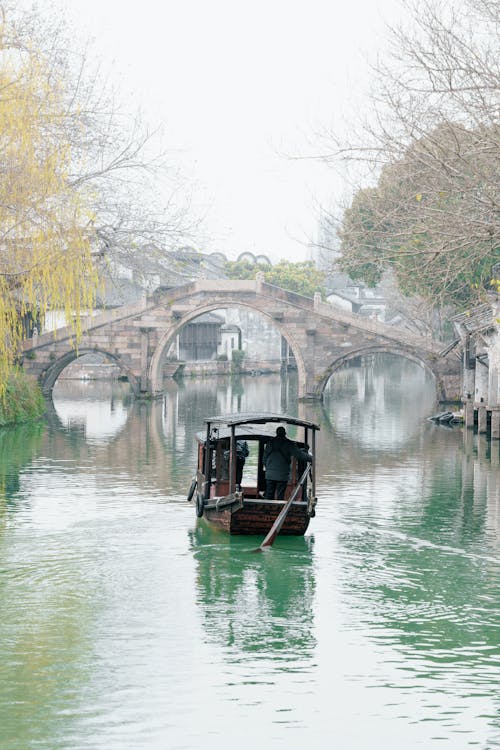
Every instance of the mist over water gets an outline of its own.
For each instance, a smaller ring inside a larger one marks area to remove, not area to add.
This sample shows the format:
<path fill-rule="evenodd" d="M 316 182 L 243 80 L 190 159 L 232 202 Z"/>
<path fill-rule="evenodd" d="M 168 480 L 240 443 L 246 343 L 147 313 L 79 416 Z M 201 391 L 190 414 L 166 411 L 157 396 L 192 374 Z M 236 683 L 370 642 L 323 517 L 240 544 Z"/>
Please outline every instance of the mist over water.
<path fill-rule="evenodd" d="M 108 750 L 254 747 L 371 749 L 500 747 L 499 681 L 500 667 L 500 492 L 499 446 L 481 436 L 432 424 L 426 419 L 437 410 L 433 381 L 415 364 L 388 357 L 334 374 L 322 404 L 297 404 L 295 382 L 270 375 L 233 381 L 210 379 L 170 383 L 163 400 L 146 404 L 131 400 L 126 384 L 59 381 L 47 422 L 0 434 L 0 747 L 4 750 Z M 256 410 L 285 411 L 318 421 L 318 510 L 304 538 L 279 538 L 266 554 L 253 554 L 260 538 L 230 537 L 198 520 L 185 498 L 196 465 L 195 433 L 212 414 Z"/>

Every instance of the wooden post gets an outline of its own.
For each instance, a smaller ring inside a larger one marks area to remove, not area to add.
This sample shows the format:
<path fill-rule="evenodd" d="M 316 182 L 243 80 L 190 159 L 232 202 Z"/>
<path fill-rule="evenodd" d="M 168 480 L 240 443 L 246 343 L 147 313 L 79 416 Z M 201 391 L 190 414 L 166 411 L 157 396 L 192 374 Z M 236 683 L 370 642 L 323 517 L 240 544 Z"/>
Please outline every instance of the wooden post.
<path fill-rule="evenodd" d="M 482 434 L 487 432 L 487 412 L 486 405 L 481 397 L 478 407 L 478 433 Z"/>
<path fill-rule="evenodd" d="M 471 395 L 469 392 L 464 400 L 464 419 L 466 428 L 474 428 L 474 406 Z"/>
<path fill-rule="evenodd" d="M 205 476 L 205 488 L 204 499 L 208 499 L 210 494 L 211 472 L 211 458 L 210 439 L 211 427 L 210 423 L 207 423 L 206 435 L 205 448 L 205 464 L 204 468 Z"/>
<path fill-rule="evenodd" d="M 235 492 L 236 484 L 236 449 L 235 426 L 231 425 L 230 445 L 229 478 L 229 493 L 231 494 Z"/>
<path fill-rule="evenodd" d="M 312 428 L 312 441 L 311 450 L 313 457 L 311 477 L 311 487 L 312 497 L 315 498 L 316 496 L 316 478 L 315 467 L 317 458 L 316 455 L 316 430 Z"/>
<path fill-rule="evenodd" d="M 491 409 L 491 440 L 500 440 L 500 407 L 495 407 Z"/>

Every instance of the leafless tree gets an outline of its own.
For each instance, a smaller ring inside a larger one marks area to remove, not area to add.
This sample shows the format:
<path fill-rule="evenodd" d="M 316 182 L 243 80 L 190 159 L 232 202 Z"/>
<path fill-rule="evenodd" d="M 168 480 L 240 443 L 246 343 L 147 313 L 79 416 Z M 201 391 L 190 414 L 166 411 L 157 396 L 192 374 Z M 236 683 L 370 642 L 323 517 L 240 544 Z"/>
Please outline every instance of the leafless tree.
<path fill-rule="evenodd" d="M 152 258 L 162 258 L 168 250 L 194 239 L 199 222 L 191 206 L 191 187 L 183 178 L 171 154 L 162 147 L 160 128 L 152 130 L 145 126 L 138 112 L 120 100 L 120 96 L 104 73 L 90 46 L 78 49 L 71 37 L 71 30 L 63 19 L 42 15 L 38 10 L 22 11 L 7 0 L 1 6 L 13 19 L 12 45 L 21 50 L 40 49 L 52 68 L 55 82 L 63 82 L 66 109 L 63 122 L 56 122 L 51 125 L 70 146 L 72 168 L 67 180 L 75 189 L 85 194 L 92 208 L 88 217 L 88 231 L 92 238 L 95 256 L 114 266 L 122 264 L 132 269 L 144 270 Z"/>
<path fill-rule="evenodd" d="M 359 189 L 341 220 L 340 233 L 343 268 L 376 283 L 388 267 L 392 269 L 405 292 L 427 296 L 437 303 L 453 300 L 466 305 L 479 295 L 491 276 L 491 268 L 500 251 L 500 126 L 499 3 L 492 0 L 468 0 L 458 5 L 451 0 L 406 3 L 411 24 L 390 29 L 389 53 L 377 63 L 370 110 L 361 129 L 349 143 L 329 133 L 331 149 L 324 158 L 371 165 L 375 180 Z"/>

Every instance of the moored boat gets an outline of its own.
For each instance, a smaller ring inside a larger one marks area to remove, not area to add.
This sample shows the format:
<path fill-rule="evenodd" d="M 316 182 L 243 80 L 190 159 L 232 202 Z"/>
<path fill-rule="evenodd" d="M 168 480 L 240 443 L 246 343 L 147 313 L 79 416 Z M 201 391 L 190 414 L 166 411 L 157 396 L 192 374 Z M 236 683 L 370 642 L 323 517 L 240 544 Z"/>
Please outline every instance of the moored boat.
<path fill-rule="evenodd" d="M 194 500 L 197 515 L 213 525 L 234 534 L 266 534 L 277 521 L 279 526 L 277 533 L 292 535 L 303 535 L 315 513 L 316 502 L 315 457 L 315 440 L 319 425 L 284 414 L 266 413 L 247 413 L 216 416 L 205 419 L 206 429 L 197 433 L 198 453 L 197 471 L 188 494 L 188 500 Z M 290 465 L 288 481 L 282 483 L 282 499 L 266 498 L 266 477 L 265 464 L 266 448 L 280 430 L 285 433 L 285 427 L 297 428 L 296 440 L 290 441 Z"/>

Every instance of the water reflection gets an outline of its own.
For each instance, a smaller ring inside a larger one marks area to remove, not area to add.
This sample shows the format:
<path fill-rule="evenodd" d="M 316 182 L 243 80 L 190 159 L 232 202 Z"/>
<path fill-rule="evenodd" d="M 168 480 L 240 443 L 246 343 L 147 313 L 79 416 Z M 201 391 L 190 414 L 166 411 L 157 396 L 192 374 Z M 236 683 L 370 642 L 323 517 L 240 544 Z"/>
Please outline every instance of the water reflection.
<path fill-rule="evenodd" d="M 265 657 L 273 661 L 273 668 L 287 671 L 302 668 L 314 652 L 313 607 L 315 588 L 313 557 L 314 537 L 283 538 L 272 552 L 255 553 L 262 537 L 233 537 L 212 529 L 203 521 L 199 521 L 189 536 L 196 561 L 196 580 L 197 600 L 202 612 L 204 628 L 208 639 L 226 647 L 232 659 L 240 661 L 250 658 Z"/>
<path fill-rule="evenodd" d="M 498 445 L 470 431 L 446 430 L 426 421 L 422 408 L 431 414 L 432 404 L 425 395 L 426 379 L 415 374 L 413 389 L 416 399 L 403 400 L 401 388 L 379 413 L 376 396 L 386 398 L 387 390 L 383 371 L 372 373 L 345 370 L 327 405 L 329 438 L 337 447 L 329 474 L 337 489 L 334 521 L 337 529 L 341 609 L 347 608 L 350 627 L 367 639 L 384 665 L 364 678 L 371 687 L 411 695 L 420 709 L 407 716 L 410 721 L 442 721 L 447 733 L 467 735 L 473 736 L 479 713 L 496 733 L 498 729 L 498 702 L 489 687 L 496 683 L 500 660 L 498 626 L 500 611 L 500 521 Z M 362 391 L 365 402 L 344 404 L 339 396 L 346 390 L 358 394 L 367 380 L 371 387 Z M 464 728 L 463 714 L 471 714 Z M 347 430 L 347 410 L 352 426 Z M 382 450 L 375 453 L 373 446 L 381 446 Z M 323 478 L 327 471 L 323 457 Z"/>
<path fill-rule="evenodd" d="M 30 463 L 36 455 L 42 441 L 42 436 L 46 429 L 42 421 L 31 424 L 24 424 L 14 428 L 0 429 L 0 520 L 3 515 L 3 511 L 10 506 L 15 505 L 15 499 L 20 487 L 19 476 L 22 469 Z"/>
<path fill-rule="evenodd" d="M 225 381 L 213 379 L 169 384 L 164 400 L 148 403 L 132 402 L 124 389 L 89 383 L 56 389 L 54 411 L 46 424 L 0 433 L 0 746 L 8 750 L 85 748 L 113 750 L 170 748 L 285 747 L 290 750 L 328 747 L 334 735 L 340 747 L 428 748 L 438 741 L 451 750 L 498 747 L 498 692 L 500 597 L 500 488 L 499 445 L 469 431 L 443 429 L 425 419 L 434 411 L 434 384 L 418 367 L 393 361 L 376 361 L 371 369 L 351 368 L 335 375 L 324 404 L 297 404 L 295 382 L 274 376 Z M 261 539 L 232 538 L 197 521 L 185 497 L 195 465 L 195 435 L 207 414 L 258 408 L 290 412 L 319 423 L 317 514 L 304 538 L 280 538 L 266 555 L 251 552 Z M 99 404 L 87 412 L 83 403 Z"/>
<path fill-rule="evenodd" d="M 2 661 L 0 665 L 0 747 L 24 750 L 32 747 L 63 748 L 63 736 L 70 733 L 71 716 L 80 710 L 82 687 L 90 677 L 94 668 L 91 656 L 91 635 L 96 603 L 87 594 L 84 575 L 75 575 L 76 558 L 61 567 L 51 550 L 44 555 L 27 548 L 22 555 L 3 557 L 3 563 L 6 568 L 3 572 L 1 643 L 2 647 Z M 74 549 L 72 557 L 77 558 L 78 554 Z"/>
<path fill-rule="evenodd" d="M 376 355 L 372 366 L 350 367 L 336 372 L 329 382 L 325 394 L 325 409 L 330 416 L 334 413 L 335 431 L 340 440 L 356 441 L 361 450 L 379 453 L 383 451 L 398 451 L 407 444 L 420 432 L 421 415 L 431 415 L 435 407 L 435 384 L 431 374 L 412 362 L 388 355 Z"/>
<path fill-rule="evenodd" d="M 53 408 L 64 428 L 74 431 L 79 431 L 88 443 L 106 443 L 120 432 L 126 423 L 131 402 L 131 395 L 130 388 L 127 384 L 116 381 L 81 381 L 63 380 L 57 382 L 53 392 Z"/>

